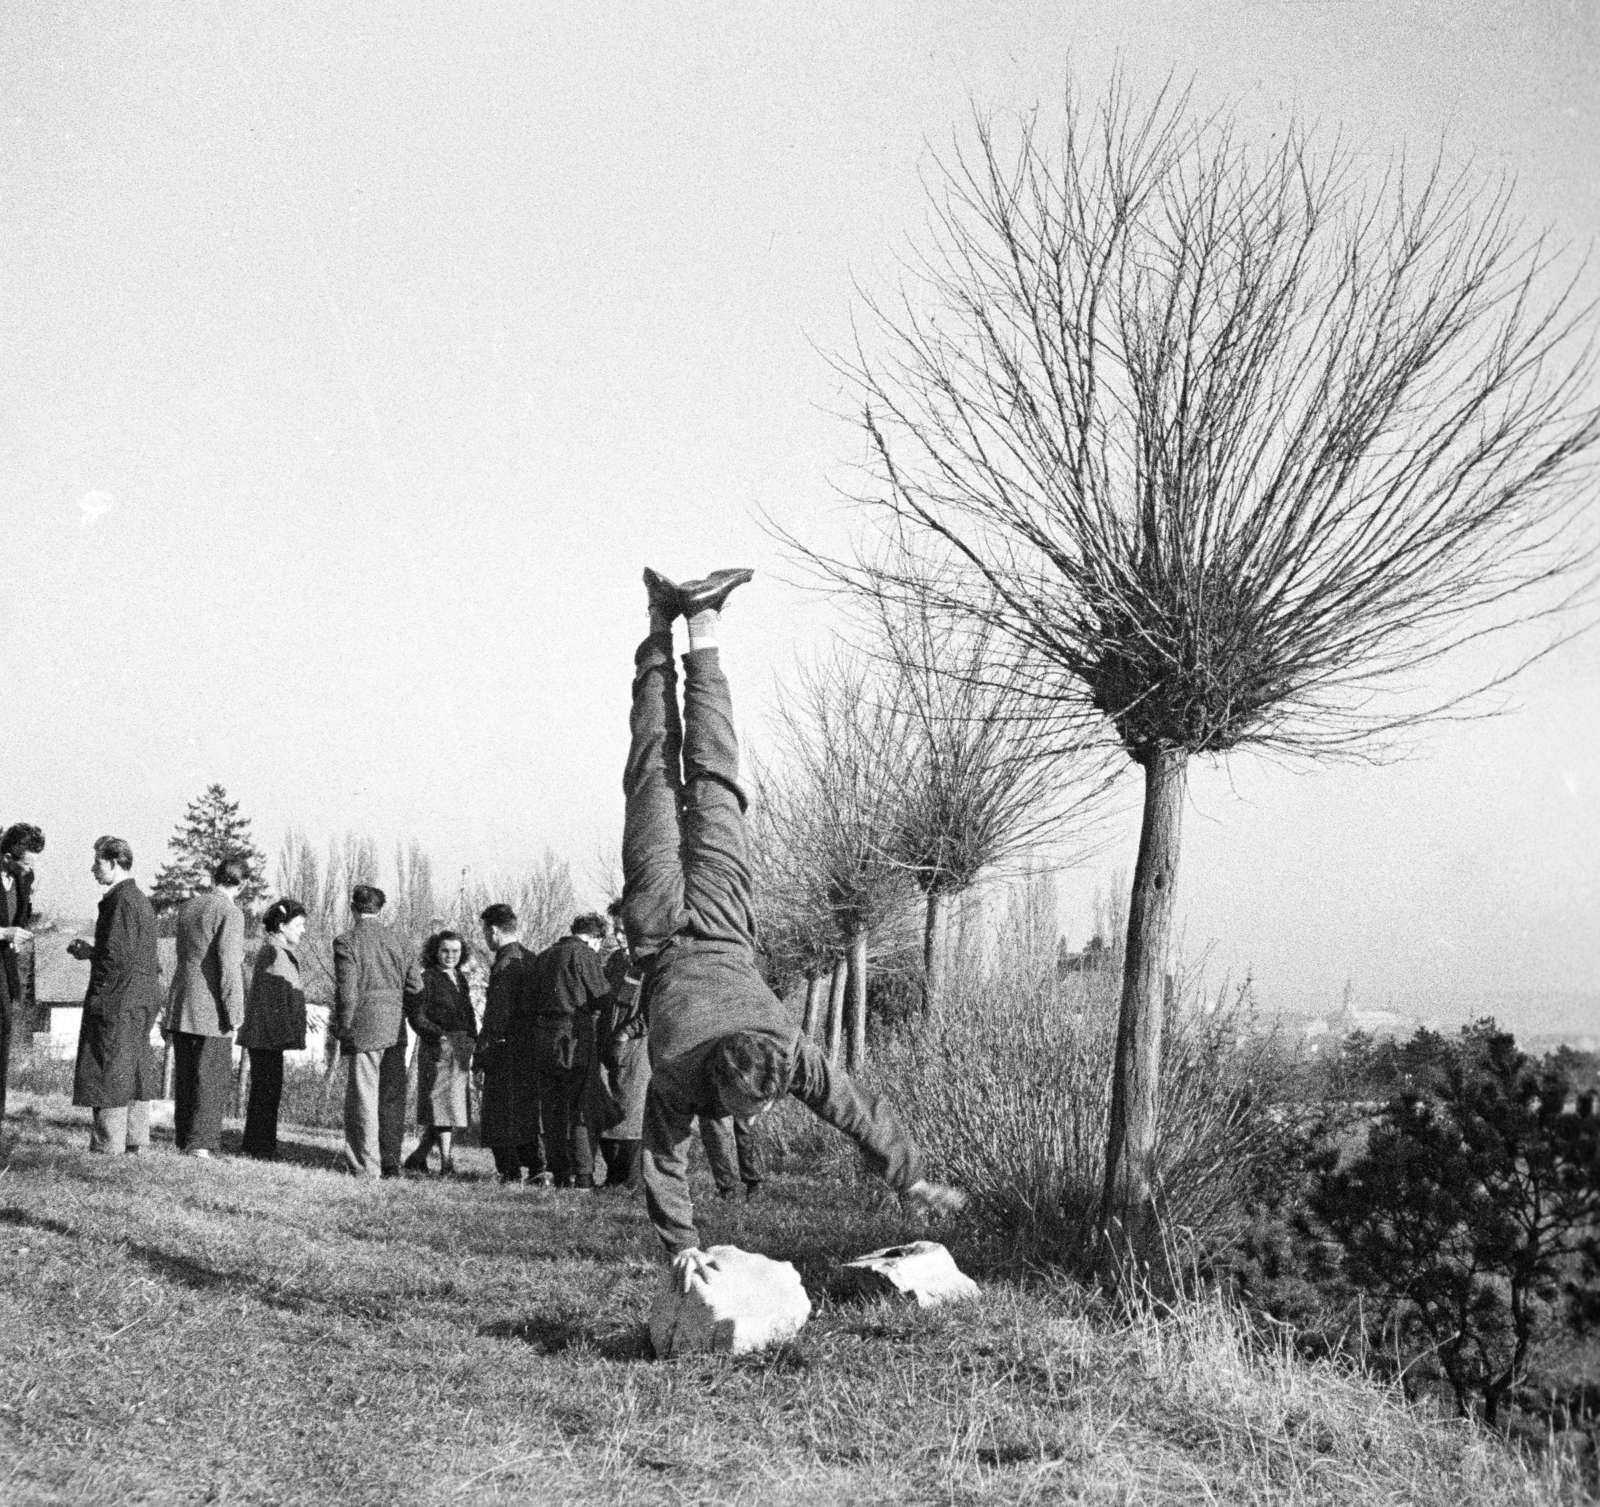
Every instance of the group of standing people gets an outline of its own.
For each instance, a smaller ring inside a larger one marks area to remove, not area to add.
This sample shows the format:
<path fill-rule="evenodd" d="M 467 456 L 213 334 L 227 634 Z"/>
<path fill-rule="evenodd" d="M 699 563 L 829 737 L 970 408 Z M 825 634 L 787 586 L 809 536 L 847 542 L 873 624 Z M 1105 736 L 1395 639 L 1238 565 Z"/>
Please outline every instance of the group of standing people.
<path fill-rule="evenodd" d="M 512 908 L 493 904 L 479 918 L 492 958 L 483 1021 L 475 1025 L 462 936 L 441 931 L 415 961 L 408 941 L 381 921 L 386 897 L 370 884 L 354 888 L 351 927 L 334 941 L 335 1000 L 329 1027 L 346 1060 L 345 1158 L 351 1172 L 382 1178 L 425 1168 L 434 1149 L 449 1172 L 455 1134 L 467 1124 L 467 1077 L 482 1073 L 481 1131 L 502 1180 L 596 1186 L 594 1140 L 600 1142 L 606 1186 L 644 1186 L 648 1215 L 685 1285 L 703 1268 L 685 1161 L 697 1124 L 723 1196 L 761 1185 L 750 1129 L 784 1095 L 793 1096 L 856 1143 L 869 1166 L 912 1203 L 937 1212 L 961 1208 L 963 1193 L 925 1177 L 920 1153 L 889 1105 L 853 1084 L 796 1025 L 759 970 L 744 793 L 729 689 L 717 649 L 722 607 L 752 572 L 733 569 L 681 584 L 645 571 L 649 632 L 634 656 L 625 787 L 624 890 L 618 913 L 627 937 L 602 964 L 609 929 L 601 916 L 578 917 L 569 935 L 537 955 L 523 948 Z M 178 918 L 178 965 L 169 997 L 161 999 L 154 912 L 131 876 L 132 852 L 124 840 L 104 836 L 94 844 L 94 877 L 105 886 L 93 941 L 74 941 L 74 955 L 91 959 L 75 1079 L 75 1102 L 93 1108 L 92 1151 L 138 1151 L 148 1142 L 148 1103 L 160 1086 L 149 1037 L 162 1008 L 174 1053 L 177 1145 L 198 1157 L 217 1150 L 233 1030 L 252 1056 L 244 1150 L 273 1157 L 285 1052 L 305 1046 L 305 1000 L 297 951 L 306 925 L 303 906 L 287 897 L 270 908 L 249 988 L 242 981 L 243 917 L 236 902 L 243 871 L 229 860 L 215 870 L 212 889 L 186 903 Z M 0 944 L 9 954 L 26 911 L 34 842 L 0 834 Z M 404 1164 L 407 1021 L 419 1036 L 418 1109 L 424 1137 Z M 681 704 L 673 628 L 680 617 L 688 627 Z M 16 988 L 0 968 L 0 988 Z"/>
<path fill-rule="evenodd" d="M 170 1041 L 174 1068 L 175 1138 L 179 1148 L 206 1157 L 219 1150 L 222 1116 L 231 1081 L 233 1031 L 245 1017 L 238 1037 L 243 1045 L 255 1045 L 270 1013 L 273 940 L 292 916 L 303 929 L 303 907 L 281 900 L 267 912 L 268 944 L 261 949 L 247 1003 L 242 973 L 244 918 L 235 901 L 247 875 L 242 863 L 228 859 L 212 873 L 213 887 L 185 904 L 178 917 L 177 966 L 170 988 L 162 989 L 155 910 L 132 876 L 134 853 L 125 839 L 105 835 L 94 842 L 91 874 L 104 889 L 92 938 L 73 938 L 67 953 L 90 964 L 74 1067 L 73 1103 L 91 1109 L 90 1152 L 105 1154 L 143 1153 L 149 1143 L 149 1104 L 162 1096 L 163 1066 L 151 1043 L 158 1022 Z M 43 833 L 32 824 L 18 823 L 0 833 L 0 1116 L 2 1121 L 16 1006 L 22 1002 L 19 948 L 32 938 L 33 857 L 45 849 Z M 284 1040 L 282 1046 L 305 1046 L 304 998 L 296 974 L 275 1001 L 298 1011 L 298 1040 Z M 244 1148 L 252 1150 L 252 1127 L 247 1123 Z"/>
<path fill-rule="evenodd" d="M 479 1131 L 502 1183 L 638 1189 L 649 1058 L 640 982 L 620 935 L 620 911 L 577 916 L 568 935 L 541 953 L 524 947 L 513 908 L 499 903 L 485 909 L 480 922 L 491 962 L 481 1025 L 474 1010 L 466 939 L 451 929 L 431 935 L 414 961 L 409 941 L 381 921 L 387 898 L 377 886 L 356 885 L 351 897 L 352 924 L 333 944 L 335 996 L 328 1028 L 345 1061 L 345 1163 L 356 1174 L 383 1177 L 428 1170 L 435 1151 L 441 1175 L 454 1174 L 454 1138 L 470 1126 L 470 1077 L 480 1075 Z M 249 871 L 237 858 L 216 865 L 210 887 L 179 907 L 175 928 L 176 963 L 169 988 L 161 989 L 155 912 L 132 876 L 133 852 L 124 840 L 106 836 L 94 844 L 93 873 L 104 889 L 93 940 L 75 939 L 68 951 L 92 964 L 74 1077 L 74 1101 L 93 1110 L 90 1149 L 98 1154 L 141 1153 L 149 1143 L 149 1103 L 162 1095 L 163 1069 L 150 1040 L 157 1023 L 171 1053 L 175 1146 L 202 1160 L 219 1154 L 236 1044 L 249 1054 L 249 1087 L 241 1149 L 254 1159 L 276 1159 L 285 1053 L 305 1050 L 309 1023 L 299 955 L 308 922 L 303 904 L 290 896 L 273 902 L 262 918 L 263 935 L 245 981 L 245 915 L 238 901 Z M 43 850 L 43 833 L 19 823 L 0 837 L 0 987 L 6 1003 L 21 996 L 16 950 L 30 935 L 33 854 Z M 752 1133 L 728 1120 L 707 1118 L 701 1133 L 720 1192 L 753 1194 L 763 1181 Z M 415 1037 L 417 1147 L 404 1159 L 408 1026 Z"/>

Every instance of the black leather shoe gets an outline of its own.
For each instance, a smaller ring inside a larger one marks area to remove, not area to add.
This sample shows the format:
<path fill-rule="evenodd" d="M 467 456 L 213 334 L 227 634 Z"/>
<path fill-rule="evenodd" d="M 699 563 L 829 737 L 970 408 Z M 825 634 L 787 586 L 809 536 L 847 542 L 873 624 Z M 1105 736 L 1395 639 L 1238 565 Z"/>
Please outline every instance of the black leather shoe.
<path fill-rule="evenodd" d="M 703 579 L 686 582 L 676 588 L 679 610 L 686 618 L 705 611 L 720 611 L 732 590 L 752 579 L 755 572 L 749 568 L 717 570 Z"/>
<path fill-rule="evenodd" d="M 402 1164 L 404 1169 L 417 1173 L 426 1173 L 428 1169 L 428 1161 L 425 1153 L 415 1152 L 406 1158 Z"/>
<path fill-rule="evenodd" d="M 674 582 L 650 568 L 646 567 L 643 572 L 643 581 L 646 586 L 649 605 L 652 611 L 663 613 L 669 618 L 677 617 L 683 610 L 681 588 Z"/>

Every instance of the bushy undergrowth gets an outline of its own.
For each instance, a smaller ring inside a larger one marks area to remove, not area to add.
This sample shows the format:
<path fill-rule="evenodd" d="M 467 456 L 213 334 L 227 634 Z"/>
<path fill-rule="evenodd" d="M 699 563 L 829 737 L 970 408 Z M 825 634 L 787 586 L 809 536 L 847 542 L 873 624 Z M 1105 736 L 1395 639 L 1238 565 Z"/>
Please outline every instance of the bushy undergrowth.
<path fill-rule="evenodd" d="M 1010 1238 L 1020 1258 L 1077 1266 L 1088 1251 L 1102 1187 L 1118 1004 L 1116 977 L 1110 973 L 1068 974 L 1003 964 L 952 989 L 939 1015 L 881 1040 L 868 1078 L 890 1095 L 938 1172 L 976 1195 L 979 1217 Z M 1157 1180 L 1163 1217 L 1176 1242 L 1197 1251 L 1216 1250 L 1244 1232 L 1256 1182 L 1270 1175 L 1283 1156 L 1286 1130 L 1297 1118 L 1289 1075 L 1272 1039 L 1250 1029 L 1247 1000 L 1206 1000 L 1189 990 L 1173 1003 L 1163 1046 Z"/>

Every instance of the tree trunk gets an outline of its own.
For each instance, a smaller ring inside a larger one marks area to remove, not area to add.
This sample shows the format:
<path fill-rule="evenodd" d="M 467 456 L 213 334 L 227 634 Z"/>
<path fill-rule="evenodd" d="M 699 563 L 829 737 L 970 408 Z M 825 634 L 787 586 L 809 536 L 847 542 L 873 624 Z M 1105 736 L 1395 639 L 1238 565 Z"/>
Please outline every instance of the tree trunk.
<path fill-rule="evenodd" d="M 1183 748 L 1162 747 L 1140 760 L 1145 776 L 1143 818 L 1128 919 L 1119 1021 L 1114 1063 L 1105 1186 L 1101 1213 L 1103 1273 L 1115 1283 L 1160 1272 L 1161 1240 L 1154 1209 L 1153 1164 L 1159 1094 L 1159 1063 L 1165 1011 L 1165 983 L 1188 756 Z"/>
<path fill-rule="evenodd" d="M 867 933 L 863 930 L 851 938 L 849 949 L 849 1030 L 847 1056 L 847 1070 L 854 1074 L 864 1067 L 866 1059 L 867 975 Z"/>
<path fill-rule="evenodd" d="M 826 1039 L 826 1050 L 830 1064 L 839 1064 L 844 1015 L 846 986 L 848 975 L 848 959 L 842 955 L 835 961 L 829 994 Z"/>
<path fill-rule="evenodd" d="M 819 1012 L 823 999 L 824 983 L 821 970 L 808 975 L 802 1025 L 802 1033 L 808 1039 L 815 1039 L 821 1024 L 819 1020 Z"/>
<path fill-rule="evenodd" d="M 925 1010 L 931 1016 L 937 1016 L 942 1006 L 945 980 L 946 943 L 949 925 L 950 895 L 938 889 L 928 891 L 926 900 L 924 947 L 925 993 Z"/>

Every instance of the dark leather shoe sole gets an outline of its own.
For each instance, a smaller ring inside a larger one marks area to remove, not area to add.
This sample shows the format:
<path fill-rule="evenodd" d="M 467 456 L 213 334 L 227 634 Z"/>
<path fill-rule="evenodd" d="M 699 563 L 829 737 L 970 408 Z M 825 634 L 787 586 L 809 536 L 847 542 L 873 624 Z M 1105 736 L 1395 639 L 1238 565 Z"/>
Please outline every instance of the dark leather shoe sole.
<path fill-rule="evenodd" d="M 755 571 L 747 568 L 717 570 L 703 579 L 683 583 L 677 589 L 679 609 L 686 618 L 706 611 L 721 611 L 728 597 L 734 589 L 752 579 Z"/>
<path fill-rule="evenodd" d="M 643 572 L 643 580 L 647 590 L 648 601 L 652 610 L 661 612 L 670 617 L 678 616 L 682 611 L 681 591 L 677 583 L 646 566 Z"/>

